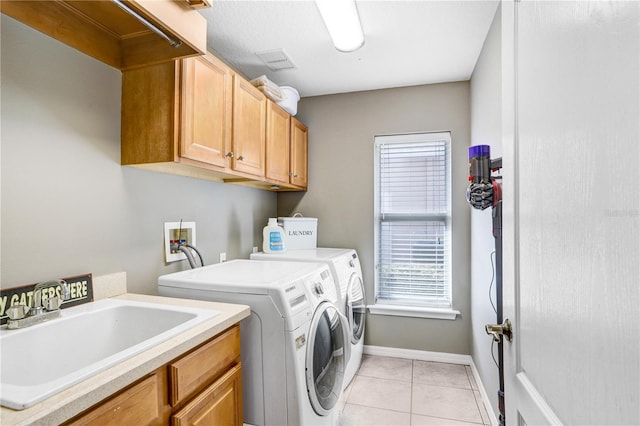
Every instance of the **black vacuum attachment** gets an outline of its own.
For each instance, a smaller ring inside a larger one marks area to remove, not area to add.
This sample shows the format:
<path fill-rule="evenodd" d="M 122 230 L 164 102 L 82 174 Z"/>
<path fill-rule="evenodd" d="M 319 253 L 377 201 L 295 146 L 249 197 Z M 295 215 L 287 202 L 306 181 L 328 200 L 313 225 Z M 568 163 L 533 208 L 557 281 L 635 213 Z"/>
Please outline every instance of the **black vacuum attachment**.
<path fill-rule="evenodd" d="M 492 170 L 497 170 L 501 168 L 502 164 L 501 158 L 495 160 L 491 160 L 490 155 L 490 145 L 477 145 L 469 147 L 469 165 L 470 163 L 469 185 L 467 189 L 467 200 L 470 205 L 475 208 L 481 210 L 497 205 L 501 198 L 501 193 L 500 186 L 497 182 L 491 175 Z"/>

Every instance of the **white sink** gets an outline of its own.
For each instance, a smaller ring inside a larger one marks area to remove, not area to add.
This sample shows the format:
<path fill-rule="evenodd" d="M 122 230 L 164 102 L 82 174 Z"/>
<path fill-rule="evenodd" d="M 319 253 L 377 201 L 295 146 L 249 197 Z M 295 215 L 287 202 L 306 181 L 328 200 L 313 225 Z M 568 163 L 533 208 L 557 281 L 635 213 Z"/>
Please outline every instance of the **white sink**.
<path fill-rule="evenodd" d="M 21 410 L 152 347 L 200 323 L 217 315 L 218 311 L 105 298 L 99 301 L 62 310 L 60 318 L 18 330 L 7 330 L 5 325 L 0 332 L 0 405 L 14 409 Z"/>

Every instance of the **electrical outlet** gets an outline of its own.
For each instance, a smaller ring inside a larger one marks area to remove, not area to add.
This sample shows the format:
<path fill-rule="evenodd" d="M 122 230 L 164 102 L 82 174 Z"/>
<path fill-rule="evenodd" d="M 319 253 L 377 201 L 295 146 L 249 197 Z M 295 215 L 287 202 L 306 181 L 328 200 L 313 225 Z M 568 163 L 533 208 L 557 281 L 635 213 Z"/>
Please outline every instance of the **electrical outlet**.
<path fill-rule="evenodd" d="M 165 259 L 167 263 L 186 259 L 186 255 L 181 251 L 179 250 L 171 251 L 171 245 L 177 243 L 186 243 L 196 247 L 196 227 L 195 222 L 164 222 L 164 229 Z"/>
<path fill-rule="evenodd" d="M 223 253 L 220 253 L 219 258 L 219 262 L 221 263 L 226 262 L 227 258 L 227 256 L 225 252 L 221 252 Z"/>
<path fill-rule="evenodd" d="M 257 253 L 258 251 L 258 247 L 256 246 L 255 245 L 252 249 L 252 253 Z"/>

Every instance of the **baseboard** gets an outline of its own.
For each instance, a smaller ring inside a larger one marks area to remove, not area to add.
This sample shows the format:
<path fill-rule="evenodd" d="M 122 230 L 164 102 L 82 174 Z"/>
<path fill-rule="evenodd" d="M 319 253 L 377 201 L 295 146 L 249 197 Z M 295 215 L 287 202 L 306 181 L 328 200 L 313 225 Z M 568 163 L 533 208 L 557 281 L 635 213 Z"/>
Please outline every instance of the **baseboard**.
<path fill-rule="evenodd" d="M 363 353 L 368 355 L 385 356 L 389 357 L 402 358 L 425 361 L 439 362 L 466 365 L 471 365 L 472 359 L 470 355 L 454 354 L 450 353 L 434 352 L 408 349 L 385 347 L 378 346 L 364 345 Z"/>
<path fill-rule="evenodd" d="M 378 346 L 364 345 L 363 354 L 368 355 L 383 356 L 416 360 L 466 365 L 470 366 L 480 394 L 492 425 L 498 425 L 498 421 L 487 394 L 484 384 L 483 384 L 478 371 L 470 355 L 426 351 Z"/>
<path fill-rule="evenodd" d="M 478 371 L 472 358 L 470 365 L 472 372 L 480 393 L 488 415 L 490 419 L 492 425 L 497 425 L 499 424 L 492 405 L 485 388 L 484 384 L 483 384 Z"/>

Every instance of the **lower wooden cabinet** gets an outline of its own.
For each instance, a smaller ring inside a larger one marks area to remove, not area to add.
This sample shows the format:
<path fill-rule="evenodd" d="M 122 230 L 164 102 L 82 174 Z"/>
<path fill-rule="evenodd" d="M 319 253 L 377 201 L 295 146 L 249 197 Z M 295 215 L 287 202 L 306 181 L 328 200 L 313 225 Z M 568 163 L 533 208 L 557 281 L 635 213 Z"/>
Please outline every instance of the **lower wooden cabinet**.
<path fill-rule="evenodd" d="M 203 391 L 180 411 L 171 417 L 173 426 L 185 426 L 189 425 L 200 426 L 207 426 L 216 425 L 223 426 L 242 425 L 242 395 L 241 372 L 241 365 L 238 364 L 222 377 Z"/>
<path fill-rule="evenodd" d="M 125 389 L 110 397 L 65 423 L 74 426 L 86 425 L 95 426 L 112 425 L 116 426 L 139 425 L 202 425 L 239 426 L 243 425 L 242 410 L 242 390 L 240 352 L 240 327 L 236 324 L 198 347 L 163 366 Z"/>
<path fill-rule="evenodd" d="M 167 376 L 161 369 L 111 398 L 104 402 L 67 424 L 75 426 L 85 425 L 90 426 L 150 425 L 159 425 L 165 423 L 171 411 L 166 398 Z"/>
<path fill-rule="evenodd" d="M 173 407 L 178 407 L 219 377 L 232 366 L 240 363 L 240 332 L 239 327 L 232 327 L 202 345 L 188 354 L 169 364 L 169 372 L 170 388 L 169 401 Z"/>

